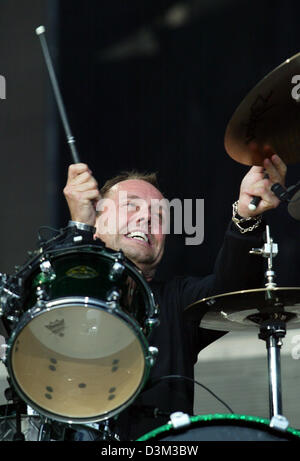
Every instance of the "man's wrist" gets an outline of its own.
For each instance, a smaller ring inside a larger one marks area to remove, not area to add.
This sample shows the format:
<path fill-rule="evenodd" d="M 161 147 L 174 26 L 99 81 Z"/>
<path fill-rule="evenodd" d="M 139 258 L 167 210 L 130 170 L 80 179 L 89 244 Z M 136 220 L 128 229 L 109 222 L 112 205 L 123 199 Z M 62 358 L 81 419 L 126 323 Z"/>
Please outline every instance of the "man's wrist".
<path fill-rule="evenodd" d="M 242 234 L 245 233 L 250 232 L 258 228 L 260 225 L 262 221 L 262 215 L 259 215 L 251 217 L 243 217 L 238 214 L 238 201 L 236 201 L 233 205 L 233 211 L 232 220 L 236 226 Z"/>
<path fill-rule="evenodd" d="M 95 233 L 96 229 L 95 227 L 82 222 L 70 220 L 68 224 L 68 227 L 75 227 L 80 230 L 90 232 Z"/>

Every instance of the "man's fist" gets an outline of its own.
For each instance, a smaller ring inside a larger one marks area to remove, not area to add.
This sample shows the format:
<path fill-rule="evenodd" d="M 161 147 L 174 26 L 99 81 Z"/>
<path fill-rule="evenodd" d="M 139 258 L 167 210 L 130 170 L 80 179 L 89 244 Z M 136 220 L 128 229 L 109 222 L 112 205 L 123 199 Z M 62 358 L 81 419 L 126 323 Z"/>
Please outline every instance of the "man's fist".
<path fill-rule="evenodd" d="M 71 218 L 72 220 L 84 223 L 93 226 L 95 225 L 96 215 L 96 202 L 100 199 L 100 195 L 97 182 L 92 175 L 92 173 L 87 165 L 82 163 L 70 165 L 68 172 L 68 177 L 66 185 L 63 191 L 69 207 Z"/>
<path fill-rule="evenodd" d="M 287 168 L 285 164 L 278 155 L 274 155 L 270 158 L 265 159 L 262 167 L 258 166 L 253 166 L 245 176 L 241 184 L 238 210 L 238 214 L 243 217 L 255 216 L 278 206 L 280 202 L 271 190 L 271 186 L 275 183 L 279 183 L 284 187 Z M 261 199 L 255 211 L 249 210 L 248 206 L 254 196 L 260 197 Z M 265 176 L 267 173 L 267 179 Z"/>

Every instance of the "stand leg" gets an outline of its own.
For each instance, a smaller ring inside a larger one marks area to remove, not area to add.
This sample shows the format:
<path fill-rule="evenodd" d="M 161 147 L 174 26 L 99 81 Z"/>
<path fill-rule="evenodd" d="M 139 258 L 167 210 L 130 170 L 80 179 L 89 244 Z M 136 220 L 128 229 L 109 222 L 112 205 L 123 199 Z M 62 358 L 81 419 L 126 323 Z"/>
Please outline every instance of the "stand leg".
<path fill-rule="evenodd" d="M 268 354 L 268 367 L 269 389 L 269 403 L 270 419 L 279 415 L 282 415 L 282 403 L 281 380 L 280 350 L 282 343 L 282 338 L 286 335 L 285 323 L 281 321 L 269 321 L 261 324 L 259 338 L 265 340 Z"/>
<path fill-rule="evenodd" d="M 282 415 L 282 401 L 281 378 L 280 353 L 280 345 L 278 345 L 278 339 L 273 337 L 269 337 L 267 341 L 268 358 L 269 378 L 269 402 L 270 420 L 273 416 Z"/>

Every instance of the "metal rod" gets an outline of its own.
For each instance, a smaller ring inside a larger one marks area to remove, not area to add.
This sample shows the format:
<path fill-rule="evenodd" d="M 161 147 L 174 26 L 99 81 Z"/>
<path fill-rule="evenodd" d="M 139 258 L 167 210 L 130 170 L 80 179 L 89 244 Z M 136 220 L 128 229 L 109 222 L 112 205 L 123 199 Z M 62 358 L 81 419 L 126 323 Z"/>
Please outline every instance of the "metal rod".
<path fill-rule="evenodd" d="M 66 135 L 68 144 L 71 152 L 73 163 L 80 163 L 79 157 L 75 143 L 75 139 L 71 131 L 59 87 L 56 77 L 48 47 L 47 42 L 45 36 L 45 26 L 41 26 L 36 29 L 36 33 L 39 37 L 42 49 L 48 70 L 54 93 L 58 108 L 62 121 Z"/>
<path fill-rule="evenodd" d="M 269 392 L 269 404 L 270 420 L 274 417 L 282 415 L 282 400 L 281 377 L 280 348 L 281 350 L 282 338 L 285 336 L 286 332 L 285 322 L 270 320 L 262 323 L 260 329 L 259 338 L 265 341 L 267 350 L 268 360 L 268 370 Z"/>
<path fill-rule="evenodd" d="M 278 344 L 278 339 L 272 336 L 267 339 L 268 360 L 269 368 L 269 396 L 270 420 L 274 416 L 282 415 L 282 401 L 281 378 L 280 353 L 280 347 Z"/>

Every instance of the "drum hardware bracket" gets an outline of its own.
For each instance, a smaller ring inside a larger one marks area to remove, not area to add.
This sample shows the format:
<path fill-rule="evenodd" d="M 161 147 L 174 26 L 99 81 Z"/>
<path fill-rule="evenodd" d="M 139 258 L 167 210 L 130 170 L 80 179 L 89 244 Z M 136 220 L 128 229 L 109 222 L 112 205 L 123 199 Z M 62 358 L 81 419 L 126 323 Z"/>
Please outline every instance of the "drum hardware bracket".
<path fill-rule="evenodd" d="M 149 354 L 147 358 L 148 361 L 151 367 L 154 366 L 157 357 L 159 352 L 158 348 L 153 346 L 149 346 L 148 349 Z"/>
<path fill-rule="evenodd" d="M 12 298 L 16 299 L 20 299 L 20 296 L 8 289 L 3 287 L 4 288 L 2 288 L 5 294 Z"/>
<path fill-rule="evenodd" d="M 7 318 L 7 320 L 15 324 L 17 324 L 19 321 L 19 317 L 14 315 L 9 315 L 5 318 Z"/>
<path fill-rule="evenodd" d="M 273 416 L 270 422 L 270 427 L 284 432 L 288 429 L 289 425 L 289 421 L 288 420 L 285 416 L 281 415 L 276 415 L 274 416 Z"/>
<path fill-rule="evenodd" d="M 173 428 L 176 429 L 180 429 L 184 427 L 189 426 L 191 423 L 189 415 L 185 413 L 181 412 L 175 412 L 170 415 L 170 419 L 169 424 L 172 424 Z"/>
<path fill-rule="evenodd" d="M 109 301 L 107 304 L 108 309 L 107 310 L 108 313 L 111 314 L 112 314 L 114 310 L 118 309 L 119 305 L 119 303 L 114 301 Z"/>
<path fill-rule="evenodd" d="M 1 278 L 0 285 L 0 295 L 1 303 L 0 312 L 0 316 L 4 315 L 8 304 L 11 299 L 15 300 L 19 300 L 20 296 L 11 290 L 6 287 L 7 282 L 8 283 L 6 274 L 1 274 L 0 272 L 0 280 Z"/>
<path fill-rule="evenodd" d="M 147 324 L 145 325 L 151 329 L 159 325 L 160 323 L 159 319 L 157 318 L 152 318 L 154 317 L 146 319 L 145 323 Z"/>
<path fill-rule="evenodd" d="M 111 289 L 107 294 L 106 298 L 108 303 L 112 304 L 111 308 L 117 307 L 114 305 L 119 303 L 118 302 L 120 298 L 120 294 L 118 290 L 116 289 Z"/>
<path fill-rule="evenodd" d="M 116 254 L 116 256 L 115 260 L 120 261 L 124 261 L 125 258 L 124 253 L 121 249 L 120 252 L 119 250 Z"/>
<path fill-rule="evenodd" d="M 20 313 L 16 309 L 14 303 L 10 304 L 12 300 L 16 301 L 21 299 L 21 296 L 9 289 L 4 286 L 8 283 L 6 274 L 1 274 L 0 291 L 1 306 L 0 309 L 0 316 L 6 315 L 6 319 L 12 322 L 18 322 L 19 319 L 17 314 Z"/>
<path fill-rule="evenodd" d="M 37 302 L 38 308 L 41 308 L 48 296 L 46 291 L 44 287 L 44 286 L 39 285 L 36 289 Z"/>
<path fill-rule="evenodd" d="M 49 260 L 42 260 L 41 265 L 40 263 L 40 268 L 43 274 L 46 276 L 47 280 L 51 281 L 55 279 L 56 277 L 55 271 L 54 270 Z"/>
<path fill-rule="evenodd" d="M 79 236 L 75 236 L 73 237 L 73 241 L 74 243 L 81 242 L 83 240 L 83 236 L 81 235 L 77 235 Z"/>
<path fill-rule="evenodd" d="M 117 258 L 116 258 L 114 263 L 111 269 L 108 278 L 109 276 L 109 280 L 114 282 L 118 280 L 121 276 L 123 273 L 125 269 L 125 267 L 122 263 L 121 264 Z"/>
<path fill-rule="evenodd" d="M 274 282 L 275 274 L 273 270 L 273 258 L 278 255 L 278 244 L 273 242 L 273 240 L 270 235 L 270 229 L 268 225 L 266 225 L 266 242 L 262 248 L 254 248 L 248 252 L 251 254 L 258 255 L 264 256 L 263 257 L 268 259 L 268 268 L 265 274 L 267 281 L 268 282 L 264 285 L 268 288 L 275 288 L 277 284 Z"/>
<path fill-rule="evenodd" d="M 35 314 L 41 311 L 41 310 L 45 309 L 46 305 L 46 301 L 45 300 L 41 298 L 42 299 L 38 299 L 36 304 L 32 309 L 32 313 Z"/>
<path fill-rule="evenodd" d="M 101 438 L 97 439 L 97 441 L 112 441 L 116 442 L 116 441 L 120 442 L 120 438 L 119 437 L 111 428 L 111 420 L 107 420 L 97 426 L 99 427 L 98 428 L 102 430 L 102 434 Z"/>

